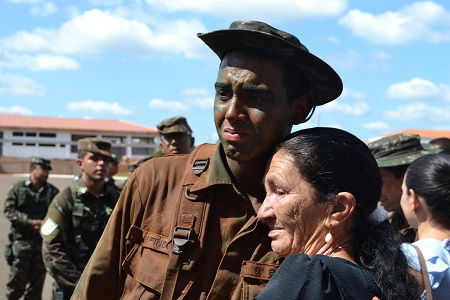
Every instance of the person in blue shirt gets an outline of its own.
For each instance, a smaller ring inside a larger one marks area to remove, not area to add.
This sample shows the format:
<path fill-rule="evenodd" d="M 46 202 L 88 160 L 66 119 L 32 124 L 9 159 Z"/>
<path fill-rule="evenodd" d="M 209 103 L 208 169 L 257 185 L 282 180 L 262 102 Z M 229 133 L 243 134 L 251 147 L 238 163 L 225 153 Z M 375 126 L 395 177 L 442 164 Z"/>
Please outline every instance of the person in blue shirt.
<path fill-rule="evenodd" d="M 401 207 L 410 226 L 417 229 L 417 240 L 411 244 L 403 244 L 403 249 L 409 258 L 411 267 L 417 271 L 421 270 L 418 253 L 412 245 L 416 245 L 423 254 L 428 272 L 433 300 L 449 299 L 450 295 L 450 184 L 450 156 L 443 154 L 430 154 L 415 160 L 409 167 L 406 172 L 402 187 Z M 427 299 L 426 290 L 422 294 L 422 299 Z"/>

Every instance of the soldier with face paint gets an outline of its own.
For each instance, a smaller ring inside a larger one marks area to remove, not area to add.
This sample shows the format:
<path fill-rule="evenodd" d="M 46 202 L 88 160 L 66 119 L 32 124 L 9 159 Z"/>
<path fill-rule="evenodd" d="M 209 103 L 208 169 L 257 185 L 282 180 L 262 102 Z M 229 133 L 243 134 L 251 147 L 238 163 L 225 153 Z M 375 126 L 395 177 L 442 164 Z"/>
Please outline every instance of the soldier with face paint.
<path fill-rule="evenodd" d="M 292 130 L 292 126 L 306 121 L 316 105 L 322 105 L 337 98 L 342 93 L 342 81 L 331 67 L 313 54 L 293 35 L 258 21 L 234 21 L 229 28 L 198 35 L 221 59 L 215 85 L 214 120 L 219 139 L 216 145 L 200 145 L 189 155 L 172 155 L 150 159 L 132 173 L 90 262 L 86 267 L 74 294 L 74 299 L 181 299 L 252 299 L 260 292 L 280 263 L 281 258 L 271 250 L 267 226 L 257 220 L 256 215 L 265 194 L 261 183 L 267 161 L 275 145 Z M 201 216 L 188 210 L 203 204 L 204 212 Z M 208 156 L 190 163 L 198 152 Z M 185 214 L 176 216 L 181 205 Z M 187 178 L 193 178 L 194 185 L 186 183 Z"/>

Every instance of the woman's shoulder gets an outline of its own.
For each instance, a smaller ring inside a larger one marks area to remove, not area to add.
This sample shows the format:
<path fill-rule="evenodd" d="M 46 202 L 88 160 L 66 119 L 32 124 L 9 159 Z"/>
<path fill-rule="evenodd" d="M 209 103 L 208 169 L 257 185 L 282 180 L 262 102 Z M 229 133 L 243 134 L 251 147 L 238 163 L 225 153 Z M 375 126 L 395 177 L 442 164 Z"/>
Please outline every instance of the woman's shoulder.
<path fill-rule="evenodd" d="M 268 286 L 271 285 L 278 285 L 277 293 L 282 287 L 292 282 L 292 278 L 296 278 L 294 285 L 288 289 L 292 294 L 296 290 L 301 299 L 306 299 L 304 293 L 308 292 L 314 295 L 314 299 L 325 299 L 333 294 L 333 299 L 370 299 L 375 295 L 382 299 L 384 298 L 381 291 L 369 273 L 357 265 L 344 259 L 320 255 L 315 255 L 311 257 L 304 254 L 294 254 L 288 256 L 277 271 Z M 260 298 L 264 300 L 270 298 Z"/>

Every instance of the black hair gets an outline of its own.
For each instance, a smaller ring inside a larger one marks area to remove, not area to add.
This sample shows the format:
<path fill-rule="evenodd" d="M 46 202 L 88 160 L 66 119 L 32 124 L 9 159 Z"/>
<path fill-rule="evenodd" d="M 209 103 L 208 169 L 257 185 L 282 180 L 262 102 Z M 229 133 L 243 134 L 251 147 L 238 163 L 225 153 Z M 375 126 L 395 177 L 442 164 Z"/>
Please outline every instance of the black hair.
<path fill-rule="evenodd" d="M 317 127 L 298 131 L 287 136 L 277 147 L 277 151 L 285 151 L 294 159 L 296 168 L 300 174 L 314 189 L 316 201 L 324 203 L 332 201 L 339 192 L 349 192 L 355 197 L 356 203 L 349 232 L 354 238 L 354 255 L 358 264 L 370 273 L 388 299 L 418 299 L 419 295 L 416 280 L 408 272 L 408 265 L 407 260 L 394 236 L 388 220 L 376 225 L 370 223 L 369 216 L 377 206 L 382 184 L 376 161 L 366 144 L 353 135 L 343 130 L 332 128 Z"/>
<path fill-rule="evenodd" d="M 429 209 L 434 220 L 446 229 L 450 229 L 450 156 L 443 154 L 429 154 L 416 159 L 409 167 L 405 176 L 405 184 L 408 190 L 409 195 L 409 189 L 414 190 L 417 195 L 423 197 Z"/>

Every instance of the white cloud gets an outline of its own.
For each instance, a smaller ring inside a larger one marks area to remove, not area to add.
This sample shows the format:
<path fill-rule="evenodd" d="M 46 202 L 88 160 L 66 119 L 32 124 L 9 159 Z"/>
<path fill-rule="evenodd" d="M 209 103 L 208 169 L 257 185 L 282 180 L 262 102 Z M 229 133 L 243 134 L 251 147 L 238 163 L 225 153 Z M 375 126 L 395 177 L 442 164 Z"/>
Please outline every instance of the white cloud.
<path fill-rule="evenodd" d="M 408 105 L 400 106 L 396 110 L 392 110 L 385 112 L 385 116 L 390 119 L 398 121 L 417 121 L 440 122 L 445 122 L 450 121 L 450 107 L 441 107 L 433 106 L 422 103 L 413 103 Z"/>
<path fill-rule="evenodd" d="M 436 84 L 428 80 L 423 79 L 419 78 L 412 78 L 410 81 L 397 83 L 391 85 L 386 91 L 387 97 L 398 99 L 419 100 L 432 100 L 437 99 L 446 101 L 450 101 L 450 86 L 443 84 Z"/>
<path fill-rule="evenodd" d="M 196 89 L 192 88 L 181 91 L 183 97 L 182 101 L 171 101 L 159 99 L 154 99 L 150 100 L 148 104 L 150 108 L 156 109 L 160 109 L 172 111 L 185 112 L 194 110 L 198 108 L 203 109 L 212 109 L 214 102 L 214 98 L 209 96 L 208 95 L 208 89 Z"/>
<path fill-rule="evenodd" d="M 338 100 L 335 100 L 320 108 L 322 111 L 329 112 L 337 114 L 346 115 L 351 115 L 358 116 L 365 115 L 369 110 L 368 104 L 364 101 L 366 97 L 364 93 L 347 88 L 344 87 L 343 91 L 341 95 Z M 352 102 L 352 104 L 342 103 L 344 102 L 348 102 Z"/>
<path fill-rule="evenodd" d="M 199 39 L 195 37 L 195 32 L 206 32 L 204 26 L 197 20 L 189 21 L 177 20 L 155 25 L 154 29 L 149 28 L 145 23 L 127 19 L 111 14 L 113 13 L 93 9 L 82 14 L 65 23 L 59 29 L 36 29 L 31 32 L 22 31 L 0 40 L 0 47 L 7 51 L 34 52 L 47 52 L 59 54 L 66 54 L 91 55 L 109 51 L 115 51 L 128 52 L 145 56 L 149 56 L 159 53 L 170 53 L 183 54 L 187 57 L 199 57 L 206 49 Z"/>
<path fill-rule="evenodd" d="M 391 11 L 376 15 L 358 10 L 351 10 L 343 17 L 339 20 L 339 24 L 349 28 L 353 35 L 360 37 L 376 44 L 389 45 L 396 45 L 418 40 L 421 40 L 433 42 L 450 41 L 450 31 L 446 28 L 439 28 L 443 24 L 448 24 L 447 20 L 450 16 L 449 12 L 443 7 L 431 1 L 422 1 L 407 5 L 395 12 Z"/>
<path fill-rule="evenodd" d="M 85 100 L 80 102 L 73 102 L 66 104 L 66 108 L 71 111 L 87 111 L 93 113 L 105 113 L 115 115 L 130 115 L 134 114 L 132 111 L 123 107 L 117 102 L 110 103 L 102 101 Z"/>
<path fill-rule="evenodd" d="M 5 1 L 10 2 L 16 4 L 33 4 L 40 3 L 46 0 L 7 0 Z"/>
<path fill-rule="evenodd" d="M 242 19 L 250 19 L 275 20 L 284 21 L 288 19 L 303 19 L 309 17 L 331 17 L 339 15 L 347 8 L 348 0 L 328 0 L 325 6 L 322 0 L 309 0 L 295 1 L 289 0 L 267 1 L 262 5 L 260 0 L 249 0 L 245 1 L 239 0 L 215 1 L 203 0 L 167 0 L 163 1 L 153 0 L 146 0 L 147 4 L 153 8 L 168 11 L 182 12 L 185 11 L 207 14 L 221 18 L 232 15 L 235 20 Z"/>
<path fill-rule="evenodd" d="M 349 88 L 344 87 L 341 95 L 340 98 L 343 98 L 355 100 L 364 100 L 366 97 L 364 93 L 357 91 L 353 90 Z"/>
<path fill-rule="evenodd" d="M 148 104 L 150 108 L 155 109 L 161 109 L 165 110 L 181 112 L 185 112 L 189 110 L 188 106 L 180 102 L 176 101 L 175 102 L 162 100 L 163 99 L 152 99 Z"/>
<path fill-rule="evenodd" d="M 19 106 L 3 107 L 0 106 L 0 113 L 3 114 L 10 114 L 29 115 L 33 115 L 33 112 L 30 110 L 24 107 Z"/>
<path fill-rule="evenodd" d="M 89 0 L 89 2 L 93 5 L 99 5 L 112 6 L 121 4 L 124 2 L 121 0 Z"/>
<path fill-rule="evenodd" d="M 43 96 L 46 92 L 46 88 L 32 80 L 24 76 L 15 74 L 6 74 L 0 72 L 0 94 L 9 94 L 17 96 L 34 96 L 38 97 Z"/>
<path fill-rule="evenodd" d="M 358 102 L 353 105 L 345 104 L 341 103 L 341 101 L 337 100 L 335 100 L 322 107 L 322 110 L 328 112 L 343 115 L 347 115 L 360 116 L 364 115 L 369 111 L 369 107 L 367 103 L 362 101 Z"/>
<path fill-rule="evenodd" d="M 20 55 L 12 53 L 4 52 L 0 57 L 0 67 L 17 68 L 25 68 L 32 71 L 48 71 L 67 70 L 71 71 L 79 69 L 79 65 L 77 61 L 63 56 L 57 55 L 40 55 L 34 56 L 23 54 L 25 55 L 20 54 Z"/>
<path fill-rule="evenodd" d="M 42 17 L 43 17 L 56 13 L 58 10 L 57 6 L 55 5 L 51 2 L 46 2 L 41 5 L 35 6 L 30 9 L 30 13 L 35 16 Z"/>
<path fill-rule="evenodd" d="M 338 52 L 330 56 L 329 62 L 333 67 L 338 68 L 349 71 L 354 70 L 360 71 L 365 69 L 374 70 L 385 70 L 390 68 L 390 61 L 391 57 L 388 53 L 381 51 L 373 51 L 366 53 L 361 53 L 357 51 L 351 49 L 344 52 Z"/>
<path fill-rule="evenodd" d="M 375 130 L 385 130 L 389 128 L 389 126 L 387 123 L 380 121 L 374 121 L 376 122 L 371 122 L 363 124 L 362 127 L 366 129 Z"/>

